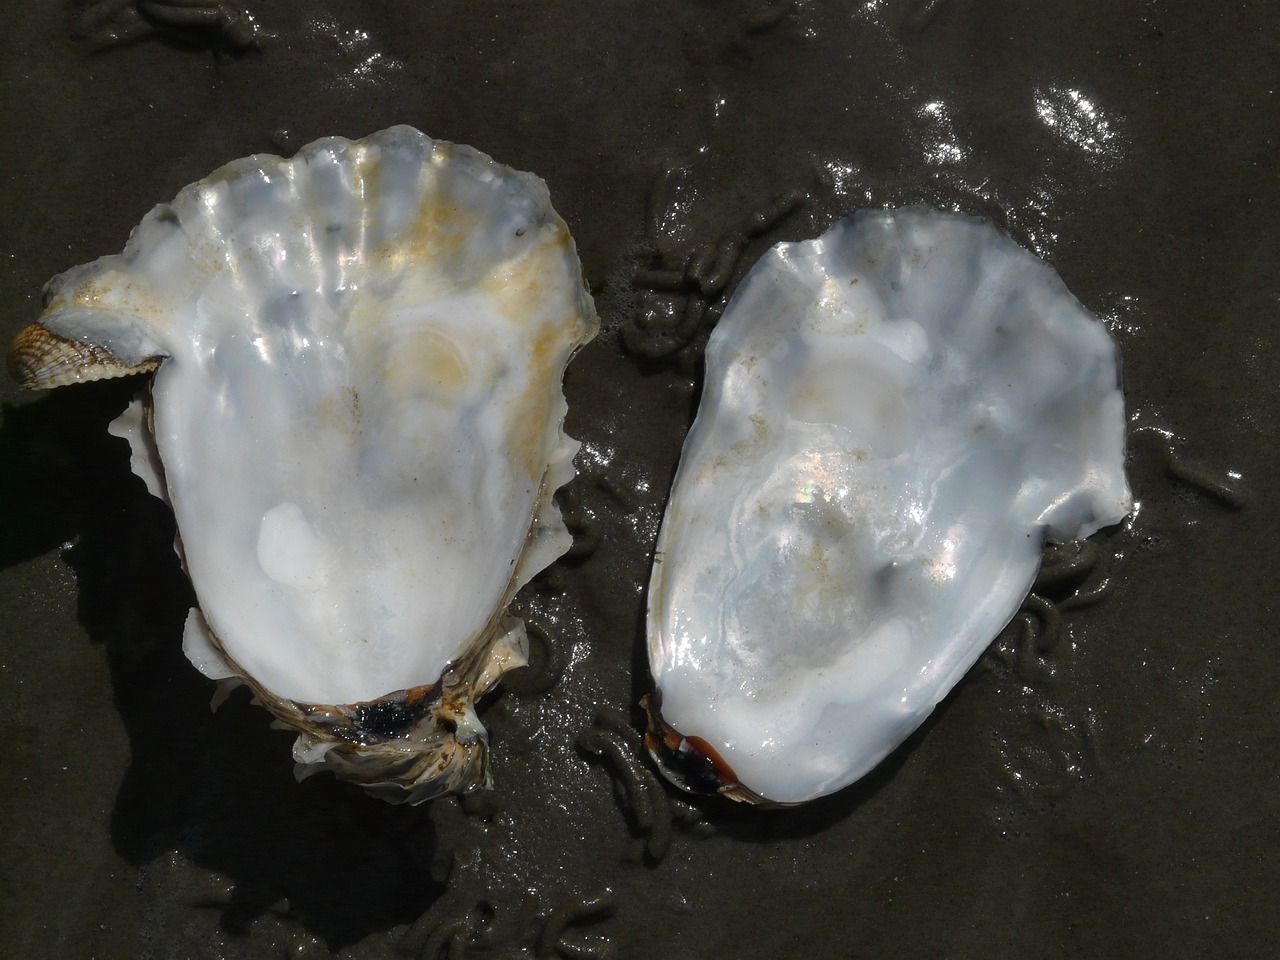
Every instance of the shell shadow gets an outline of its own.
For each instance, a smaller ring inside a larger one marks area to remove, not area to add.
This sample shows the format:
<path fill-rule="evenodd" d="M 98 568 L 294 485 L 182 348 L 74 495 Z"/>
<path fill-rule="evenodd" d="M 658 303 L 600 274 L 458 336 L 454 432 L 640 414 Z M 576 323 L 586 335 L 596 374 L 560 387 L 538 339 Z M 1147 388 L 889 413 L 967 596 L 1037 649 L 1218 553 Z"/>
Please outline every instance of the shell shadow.
<path fill-rule="evenodd" d="M 130 500 L 134 478 L 128 473 L 126 447 L 106 433 L 106 425 L 122 410 L 139 386 L 136 379 L 85 384 L 73 390 L 54 391 L 28 404 L 3 406 L 3 426 L 0 430 L 0 569 L 34 558 L 72 540 L 91 527 L 108 535 L 123 502 Z"/>
<path fill-rule="evenodd" d="M 194 597 L 173 551 L 174 523 L 169 511 L 129 471 L 127 446 L 105 430 L 141 384 L 136 380 L 85 385 L 6 410 L 0 437 L 0 564 L 7 567 L 73 541 L 64 555 L 79 583 L 78 615 L 92 642 L 105 647 L 117 710 L 128 735 L 132 754 L 110 818 L 112 842 L 121 856 L 140 868 L 174 850 L 187 876 L 174 893 L 180 909 L 217 909 L 225 931 L 244 936 L 259 918 L 294 920 L 335 949 L 420 917 L 443 892 L 447 865 L 438 854 L 435 828 L 425 808 L 393 807 L 326 777 L 294 783 L 288 735 L 269 730 L 269 714 L 249 704 L 247 694 L 234 695 L 216 716 L 207 707 L 214 686 L 190 667 L 181 651 L 182 625 Z M 187 888 L 219 891 L 213 895 L 183 897 Z"/>
<path fill-rule="evenodd" d="M 750 842 L 772 843 L 779 840 L 809 837 L 823 832 L 852 816 L 872 800 L 893 781 L 912 754 L 945 714 L 959 687 L 950 693 L 918 728 L 871 771 L 860 779 L 836 792 L 793 807 L 763 808 L 711 798 L 698 801 L 707 821 L 723 834 Z"/>

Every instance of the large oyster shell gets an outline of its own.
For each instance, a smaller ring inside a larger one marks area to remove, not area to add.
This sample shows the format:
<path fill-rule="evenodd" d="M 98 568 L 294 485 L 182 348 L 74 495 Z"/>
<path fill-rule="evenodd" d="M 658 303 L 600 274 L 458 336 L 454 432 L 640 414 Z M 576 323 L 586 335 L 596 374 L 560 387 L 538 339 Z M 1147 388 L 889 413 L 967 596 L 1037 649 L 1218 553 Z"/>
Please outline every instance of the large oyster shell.
<path fill-rule="evenodd" d="M 744 281 L 708 342 L 703 399 L 684 449 L 660 537 L 649 591 L 648 642 L 653 679 L 648 744 L 675 782 L 748 800 L 795 804 L 839 789 L 868 772 L 923 721 L 1015 613 L 1036 575 L 1043 541 L 1082 538 L 1125 517 L 1132 505 L 1124 473 L 1124 420 L 1117 351 L 1106 329 L 1073 298 L 1052 269 L 982 220 L 918 208 L 856 214 L 811 242 L 779 245 L 767 253 Z"/>
<path fill-rule="evenodd" d="M 240 678 L 280 721 L 300 731 L 294 755 L 306 769 L 327 766 L 393 800 L 412 800 L 488 783 L 487 741 L 472 704 L 507 668 L 524 663 L 524 626 L 505 611 L 516 590 L 570 545 L 552 493 L 572 476 L 577 443 L 563 434 L 562 370 L 598 326 L 572 241 L 539 178 L 509 169 L 469 147 L 432 140 L 410 127 L 394 127 L 358 141 L 324 138 L 289 159 L 258 155 L 230 163 L 147 214 L 121 253 L 69 271 L 48 284 L 46 312 L 12 345 L 9 366 L 20 383 L 37 388 L 155 369 L 148 405 L 128 412 L 115 427 L 133 443 L 135 469 L 176 512 L 182 555 L 200 604 L 189 618 L 183 645 L 194 664 L 213 678 Z"/>

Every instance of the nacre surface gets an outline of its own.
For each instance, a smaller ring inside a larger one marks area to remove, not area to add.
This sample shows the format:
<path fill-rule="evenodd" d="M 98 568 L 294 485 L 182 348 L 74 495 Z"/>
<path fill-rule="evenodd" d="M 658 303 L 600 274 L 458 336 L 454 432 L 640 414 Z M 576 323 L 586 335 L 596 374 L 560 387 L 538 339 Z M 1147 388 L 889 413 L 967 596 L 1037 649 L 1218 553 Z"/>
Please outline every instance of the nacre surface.
<path fill-rule="evenodd" d="M 572 474 L 577 443 L 563 433 L 562 371 L 598 326 L 572 241 L 541 180 L 498 164 L 473 148 L 433 140 L 409 127 L 394 127 L 358 141 L 329 137 L 288 158 L 253 156 L 228 164 L 150 212 L 133 232 L 124 251 L 67 272 L 48 284 L 46 312 L 11 347 L 10 368 L 22 383 L 39 387 L 154 370 L 149 395 L 112 428 L 131 440 L 134 468 L 175 511 L 183 560 L 200 603 L 188 619 L 183 647 L 194 664 L 214 679 L 242 679 L 281 722 L 300 731 L 294 755 L 306 770 L 326 766 L 395 801 L 488 783 L 487 742 L 472 705 L 505 670 L 524 662 L 524 626 L 505 611 L 516 590 L 571 543 L 551 496 Z"/>
<path fill-rule="evenodd" d="M 1080 539 L 1122 519 L 1132 507 L 1124 471 L 1125 427 L 1117 348 L 1104 325 L 1085 310 L 1048 266 L 991 225 L 969 216 L 914 208 L 855 213 L 814 241 L 775 245 L 746 277 L 709 340 L 702 403 L 685 444 L 659 539 L 648 595 L 648 649 L 655 690 L 648 743 L 674 781 L 757 802 L 798 803 L 838 790 L 868 773 L 930 714 L 1017 610 L 1035 578 L 1044 542 Z"/>

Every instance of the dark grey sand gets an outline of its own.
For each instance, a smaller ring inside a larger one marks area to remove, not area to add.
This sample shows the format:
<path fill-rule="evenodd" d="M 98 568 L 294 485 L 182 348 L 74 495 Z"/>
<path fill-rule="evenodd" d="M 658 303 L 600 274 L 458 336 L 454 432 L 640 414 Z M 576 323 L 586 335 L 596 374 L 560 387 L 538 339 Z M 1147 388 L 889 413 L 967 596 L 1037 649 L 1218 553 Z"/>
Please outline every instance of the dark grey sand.
<path fill-rule="evenodd" d="M 497 788 L 481 797 L 396 809 L 324 776 L 296 785 L 286 735 L 242 695 L 210 714 L 211 685 L 183 660 L 179 637 L 190 594 L 171 549 L 172 521 L 129 472 L 126 445 L 104 431 L 139 384 L 101 383 L 36 397 L 3 382 L 0 656 L 0 953 L 17 958 L 514 957 L 1262 957 L 1280 953 L 1274 466 L 1280 281 L 1277 156 L 1280 8 L 1266 3 L 887 0 L 876 2 L 417 3 L 245 0 L 261 31 L 251 49 L 247 30 L 148 28 L 131 2 L 101 3 L 75 31 L 85 3 L 8 3 L 0 38 L 4 142 L 0 175 L 0 333 L 6 341 L 39 313 L 41 284 L 58 271 L 118 249 L 147 209 L 230 159 L 406 122 L 544 177 L 575 237 L 605 328 L 568 371 L 571 433 L 586 442 L 581 474 L 565 492 L 581 553 L 540 577 L 518 604 L 552 653 L 487 707 Z M 1054 265 L 1077 296 L 1112 327 L 1124 357 L 1137 514 L 1129 527 L 1098 538 L 1104 563 L 1081 588 L 1111 585 L 1094 605 L 1070 602 L 1071 584 L 1047 595 L 1063 607 L 1064 640 L 1044 656 L 1023 645 L 1021 616 L 917 735 L 860 785 L 798 810 L 766 812 L 657 791 L 636 762 L 639 807 L 618 802 L 617 765 L 574 746 L 603 706 L 634 727 L 645 682 L 642 610 L 651 551 L 675 462 L 698 396 L 700 347 L 721 303 L 711 300 L 698 337 L 675 355 L 645 361 L 625 345 L 664 346 L 646 329 L 686 301 L 635 287 L 637 270 L 675 266 L 789 195 L 800 204 L 745 247 L 734 282 L 773 241 L 811 237 L 852 208 L 925 201 L 990 217 Z"/>

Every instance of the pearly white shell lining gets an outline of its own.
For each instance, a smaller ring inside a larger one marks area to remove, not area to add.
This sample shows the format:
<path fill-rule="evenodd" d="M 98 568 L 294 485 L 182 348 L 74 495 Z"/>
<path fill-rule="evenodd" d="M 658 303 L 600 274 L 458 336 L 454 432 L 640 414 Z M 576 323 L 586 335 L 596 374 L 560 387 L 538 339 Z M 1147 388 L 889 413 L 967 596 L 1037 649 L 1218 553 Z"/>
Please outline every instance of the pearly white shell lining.
<path fill-rule="evenodd" d="M 46 386 L 155 368 L 148 422 L 135 407 L 112 430 L 132 442 L 134 468 L 176 512 L 185 561 L 204 615 L 186 632 L 193 661 L 213 677 L 236 671 L 270 696 L 302 704 L 354 704 L 441 681 L 444 670 L 514 630 L 504 610 L 517 588 L 566 549 L 570 540 L 551 497 L 572 475 L 576 443 L 563 434 L 562 372 L 571 355 L 596 332 L 596 319 L 572 242 L 540 179 L 502 166 L 472 148 L 431 140 L 412 128 L 396 127 L 356 142 L 335 137 L 310 144 L 292 159 L 256 155 L 227 165 L 145 216 L 122 253 L 71 270 L 50 282 L 46 313 L 14 343 L 12 369 L 29 385 Z"/>
<path fill-rule="evenodd" d="M 702 403 L 685 445 L 658 545 L 649 594 L 649 657 L 664 720 L 682 735 L 702 738 L 716 750 L 748 791 L 773 802 L 796 803 L 837 790 L 867 773 L 925 719 L 1016 611 L 1036 575 L 1043 541 L 1082 538 L 1125 517 L 1132 505 L 1124 473 L 1124 419 L 1116 348 L 1105 328 L 1072 297 L 1053 270 L 984 221 L 918 208 L 856 214 L 811 242 L 777 245 L 746 278 L 708 342 Z"/>

